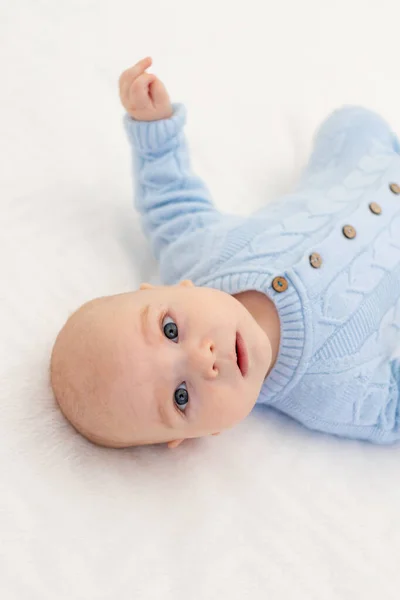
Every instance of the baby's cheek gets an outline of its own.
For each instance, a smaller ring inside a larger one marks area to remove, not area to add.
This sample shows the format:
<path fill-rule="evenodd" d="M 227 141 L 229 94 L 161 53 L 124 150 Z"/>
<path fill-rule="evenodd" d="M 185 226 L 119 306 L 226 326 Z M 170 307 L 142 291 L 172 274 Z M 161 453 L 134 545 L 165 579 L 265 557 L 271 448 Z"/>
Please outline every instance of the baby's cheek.
<path fill-rule="evenodd" d="M 213 399 L 211 399 L 209 410 L 212 417 L 213 423 L 216 429 L 221 428 L 221 429 L 228 428 L 238 423 L 244 419 L 252 409 L 253 404 L 249 402 L 244 391 L 236 390 L 232 390 L 232 387 L 224 387 L 215 394 Z"/>
<path fill-rule="evenodd" d="M 257 399 L 257 395 L 255 396 L 253 389 L 249 389 L 249 386 L 244 385 L 236 389 L 230 394 L 229 404 L 227 408 L 232 424 L 236 424 L 246 418 L 253 408 Z"/>

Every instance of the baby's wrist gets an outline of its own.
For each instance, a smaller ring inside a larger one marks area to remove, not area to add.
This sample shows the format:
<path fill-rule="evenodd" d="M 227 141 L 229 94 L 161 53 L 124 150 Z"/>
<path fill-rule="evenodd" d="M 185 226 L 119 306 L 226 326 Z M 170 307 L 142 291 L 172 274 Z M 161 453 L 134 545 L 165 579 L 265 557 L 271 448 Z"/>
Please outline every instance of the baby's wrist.
<path fill-rule="evenodd" d="M 133 120 L 140 122 L 155 122 L 164 120 L 172 118 L 174 114 L 174 111 L 172 105 L 168 108 L 158 114 L 151 114 L 140 117 L 136 114 L 132 113 L 128 111 L 128 113 Z"/>
<path fill-rule="evenodd" d="M 127 129 L 129 137 L 133 145 L 138 152 L 160 151 L 161 149 L 169 147 L 180 133 L 185 125 L 186 119 L 186 110 L 184 105 L 175 103 L 171 106 L 170 118 L 166 113 L 163 119 L 153 120 L 152 122 L 143 120 L 141 121 L 135 119 L 127 112 L 125 118 L 125 125 Z M 149 134 L 149 128 L 154 134 Z"/>

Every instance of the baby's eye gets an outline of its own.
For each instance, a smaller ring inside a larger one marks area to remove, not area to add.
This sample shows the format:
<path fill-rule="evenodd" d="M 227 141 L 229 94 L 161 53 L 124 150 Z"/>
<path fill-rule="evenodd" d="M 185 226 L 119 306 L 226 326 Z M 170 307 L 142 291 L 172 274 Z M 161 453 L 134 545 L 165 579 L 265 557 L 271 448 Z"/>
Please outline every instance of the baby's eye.
<path fill-rule="evenodd" d="M 178 342 L 178 328 L 174 321 L 168 316 L 166 316 L 163 320 L 162 325 L 165 336 L 172 341 L 176 343 Z"/>
<path fill-rule="evenodd" d="M 179 410 L 183 411 L 185 410 L 187 406 L 189 401 L 189 397 L 188 392 L 186 388 L 186 385 L 187 384 L 183 383 L 175 390 L 174 395 L 174 400 Z"/>

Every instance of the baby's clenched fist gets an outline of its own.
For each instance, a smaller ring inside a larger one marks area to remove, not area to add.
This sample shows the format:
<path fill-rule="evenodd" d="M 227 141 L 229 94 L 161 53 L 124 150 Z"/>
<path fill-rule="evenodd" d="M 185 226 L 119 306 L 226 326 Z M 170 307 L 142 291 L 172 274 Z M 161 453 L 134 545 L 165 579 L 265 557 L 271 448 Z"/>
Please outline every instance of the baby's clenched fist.
<path fill-rule="evenodd" d="M 145 72 L 152 65 L 152 59 L 149 57 L 140 61 L 135 65 L 122 73 L 119 79 L 119 90 L 121 102 L 125 109 L 135 120 L 144 121 L 153 121 L 161 119 L 169 118 L 174 114 L 167 90 L 162 82 L 153 74 Z"/>

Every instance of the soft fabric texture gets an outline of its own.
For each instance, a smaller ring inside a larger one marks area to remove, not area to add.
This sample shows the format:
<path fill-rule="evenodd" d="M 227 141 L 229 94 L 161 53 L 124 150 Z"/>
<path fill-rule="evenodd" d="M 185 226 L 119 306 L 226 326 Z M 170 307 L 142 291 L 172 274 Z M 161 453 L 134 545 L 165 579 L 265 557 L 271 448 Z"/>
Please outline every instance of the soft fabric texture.
<path fill-rule="evenodd" d="M 194 171 L 207 182 L 218 209 L 245 215 L 292 190 L 310 155 L 313 131 L 335 108 L 347 103 L 366 106 L 380 113 L 400 133 L 399 0 L 339 0 L 332 5 L 318 0 L 250 0 L 243 2 L 160 0 L 139 3 L 128 0 L 72 0 L 68 2 L 0 2 L 1 125 L 0 146 L 0 357 L 0 600 L 358 600 L 398 600 L 400 585 L 400 445 L 383 446 L 324 435 L 306 428 L 277 411 L 260 406 L 235 428 L 218 436 L 189 441 L 172 451 L 157 446 L 118 451 L 98 448 L 85 441 L 65 421 L 54 402 L 48 381 L 49 356 L 55 337 L 70 313 L 90 298 L 135 290 L 143 280 L 159 284 L 157 266 L 132 205 L 130 150 L 123 127 L 117 84 L 120 72 L 148 53 L 154 58 L 154 71 L 167 86 L 173 100 L 185 102 L 189 116 L 186 129 Z"/>
<path fill-rule="evenodd" d="M 400 364 L 393 356 L 400 327 L 400 170 L 399 142 L 384 120 L 376 114 L 360 107 L 343 107 L 328 117 L 316 135 L 311 159 L 296 190 L 250 216 L 240 217 L 222 213 L 215 208 L 205 184 L 192 173 L 184 133 L 186 111 L 182 105 L 174 105 L 174 114 L 170 119 L 148 123 L 137 122 L 125 114 L 124 121 L 133 150 L 136 206 L 142 216 L 144 228 L 159 262 L 162 280 L 170 285 L 188 277 L 197 285 L 213 287 L 232 294 L 250 290 L 265 292 L 276 305 L 281 320 L 281 343 L 276 364 L 263 385 L 259 401 L 286 413 L 307 426 L 328 433 L 387 444 L 400 439 L 399 408 Z M 276 277 L 284 277 L 289 287 L 281 293 L 271 285 Z M 322 256 L 322 266 L 316 269 L 309 263 L 312 253 Z M 371 202 L 379 203 L 378 214 L 370 209 Z M 349 225 L 353 228 L 347 238 L 342 229 Z"/>

